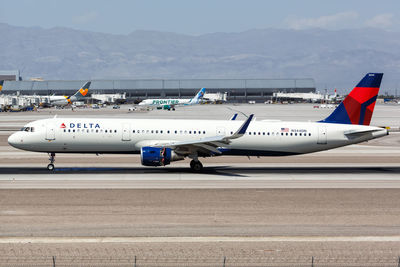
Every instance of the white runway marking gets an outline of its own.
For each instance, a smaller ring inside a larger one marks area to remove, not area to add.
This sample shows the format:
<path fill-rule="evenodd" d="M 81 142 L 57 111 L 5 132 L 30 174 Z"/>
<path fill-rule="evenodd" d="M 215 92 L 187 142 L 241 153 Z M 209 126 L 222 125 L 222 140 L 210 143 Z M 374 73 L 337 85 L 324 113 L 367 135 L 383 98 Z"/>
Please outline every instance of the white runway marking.
<path fill-rule="evenodd" d="M 290 236 L 286 237 L 282 236 L 262 237 L 227 237 L 206 236 L 202 237 L 0 237 L 0 244 L 8 244 L 47 243 L 45 244 L 52 243 L 183 243 L 181 242 L 190 243 L 228 242 L 400 242 L 400 236 L 303 236 Z"/>

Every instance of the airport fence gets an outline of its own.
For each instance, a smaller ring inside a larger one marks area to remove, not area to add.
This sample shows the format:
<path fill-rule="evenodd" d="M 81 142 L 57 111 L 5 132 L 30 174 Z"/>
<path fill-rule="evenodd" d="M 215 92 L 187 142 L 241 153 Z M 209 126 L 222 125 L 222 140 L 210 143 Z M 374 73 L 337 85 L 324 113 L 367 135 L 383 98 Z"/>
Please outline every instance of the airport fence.
<path fill-rule="evenodd" d="M 391 259 L 370 258 L 367 256 L 364 258 L 356 257 L 353 259 L 346 259 L 307 257 L 308 261 L 304 258 L 301 262 L 277 258 L 215 258 L 199 259 L 189 258 L 185 259 L 179 258 L 159 258 L 155 259 L 149 258 L 139 258 L 135 257 L 131 258 L 99 257 L 45 257 L 9 258 L 2 258 L 0 255 L 0 266 L 15 267 L 70 267 L 74 266 L 87 267 L 91 267 L 95 266 L 102 267 L 400 267 L 400 257 Z"/>

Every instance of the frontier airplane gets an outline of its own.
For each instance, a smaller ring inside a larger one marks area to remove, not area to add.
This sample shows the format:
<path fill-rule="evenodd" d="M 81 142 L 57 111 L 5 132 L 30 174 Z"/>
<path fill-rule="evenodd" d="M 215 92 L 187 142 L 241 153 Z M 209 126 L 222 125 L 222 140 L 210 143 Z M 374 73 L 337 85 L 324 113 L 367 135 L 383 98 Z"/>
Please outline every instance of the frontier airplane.
<path fill-rule="evenodd" d="M 13 134 L 8 138 L 9 145 L 24 150 L 50 153 L 50 163 L 46 168 L 54 170 L 55 153 L 107 153 L 120 154 L 125 153 L 140 154 L 142 164 L 146 166 L 164 166 L 178 160 L 182 160 L 186 157 L 191 158 L 190 167 L 195 171 L 201 171 L 203 167 L 198 158 L 226 155 L 251 156 L 279 156 L 296 155 L 331 149 L 361 142 L 387 135 L 387 130 L 379 127 L 369 126 L 373 112 L 383 73 L 368 73 L 358 84 L 335 110 L 326 119 L 316 122 L 253 121 L 251 114 L 245 121 L 231 120 L 197 120 L 151 119 L 54 118 L 39 120 L 28 123 L 20 131 Z"/>
<path fill-rule="evenodd" d="M 152 106 L 159 107 L 165 109 L 172 110 L 170 109 L 175 110 L 175 106 L 193 105 L 198 104 L 203 97 L 205 93 L 205 88 L 203 88 L 191 99 L 146 99 L 139 103 L 139 106 Z"/>

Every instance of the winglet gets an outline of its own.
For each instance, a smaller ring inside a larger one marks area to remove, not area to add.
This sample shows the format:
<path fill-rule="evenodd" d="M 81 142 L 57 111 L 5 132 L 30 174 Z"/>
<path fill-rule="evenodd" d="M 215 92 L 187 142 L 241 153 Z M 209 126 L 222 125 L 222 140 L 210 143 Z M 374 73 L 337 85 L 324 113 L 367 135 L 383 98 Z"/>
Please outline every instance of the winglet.
<path fill-rule="evenodd" d="M 251 114 L 248 118 L 243 124 L 240 128 L 235 134 L 237 134 L 244 135 L 250 123 L 254 116 L 254 114 Z"/>
<path fill-rule="evenodd" d="M 238 113 L 236 113 L 229 119 L 232 120 L 236 120 L 236 119 L 238 115 Z"/>
<path fill-rule="evenodd" d="M 235 139 L 243 136 L 245 133 L 250 123 L 254 116 L 254 114 L 251 114 L 247 119 L 241 126 L 233 135 L 228 137 L 227 139 Z"/>
<path fill-rule="evenodd" d="M 2 90 L 4 82 L 4 80 L 0 80 L 0 92 Z"/>

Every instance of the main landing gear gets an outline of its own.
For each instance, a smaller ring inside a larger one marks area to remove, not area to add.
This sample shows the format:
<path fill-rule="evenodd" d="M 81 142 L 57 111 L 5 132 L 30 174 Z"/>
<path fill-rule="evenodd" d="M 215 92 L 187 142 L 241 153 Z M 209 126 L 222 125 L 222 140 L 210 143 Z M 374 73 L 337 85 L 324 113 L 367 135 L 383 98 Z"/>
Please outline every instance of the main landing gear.
<path fill-rule="evenodd" d="M 54 165 L 55 159 L 55 153 L 49 153 L 49 156 L 50 164 L 47 165 L 47 169 L 50 171 L 53 171 L 55 167 Z"/>
<path fill-rule="evenodd" d="M 201 172 L 203 170 L 203 166 L 201 162 L 198 160 L 191 160 L 190 165 L 190 166 L 192 170 L 192 171 L 197 172 Z"/>

